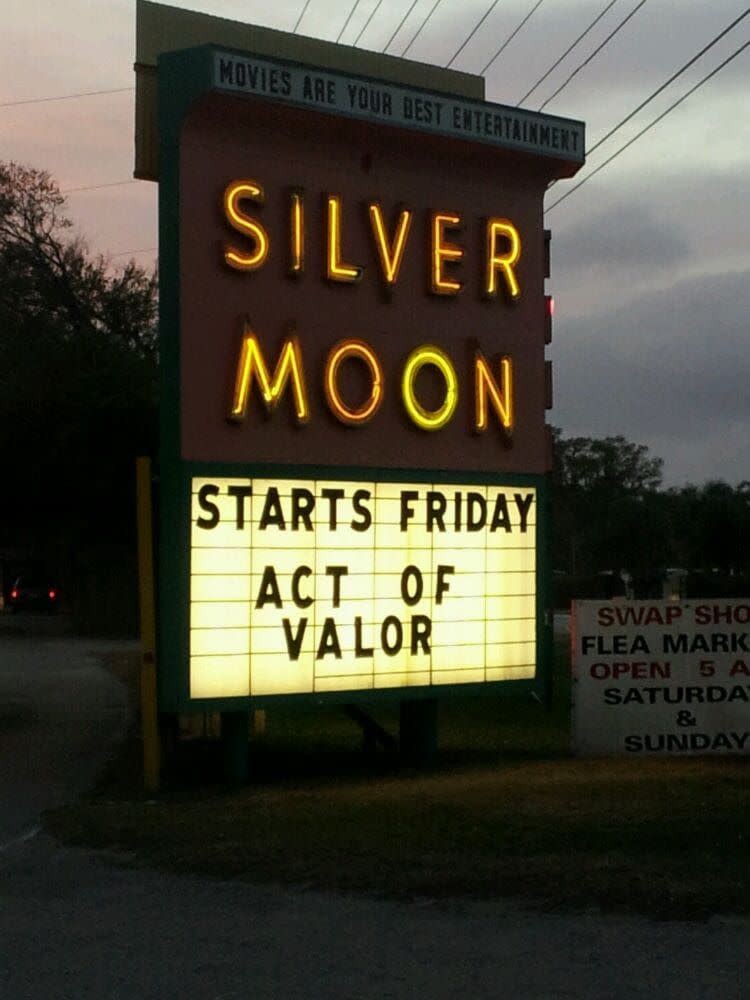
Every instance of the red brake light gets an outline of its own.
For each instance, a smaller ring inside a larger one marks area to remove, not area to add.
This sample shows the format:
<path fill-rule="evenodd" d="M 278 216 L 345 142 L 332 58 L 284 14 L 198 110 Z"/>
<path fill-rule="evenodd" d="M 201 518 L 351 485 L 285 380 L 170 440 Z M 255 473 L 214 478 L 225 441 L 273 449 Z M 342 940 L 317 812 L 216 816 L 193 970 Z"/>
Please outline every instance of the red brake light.
<path fill-rule="evenodd" d="M 53 588 L 48 591 L 48 595 L 51 600 L 54 600 L 56 597 L 56 592 Z"/>
<path fill-rule="evenodd" d="M 18 595 L 18 593 L 17 589 L 13 589 L 11 592 L 11 597 L 13 600 L 17 599 Z"/>

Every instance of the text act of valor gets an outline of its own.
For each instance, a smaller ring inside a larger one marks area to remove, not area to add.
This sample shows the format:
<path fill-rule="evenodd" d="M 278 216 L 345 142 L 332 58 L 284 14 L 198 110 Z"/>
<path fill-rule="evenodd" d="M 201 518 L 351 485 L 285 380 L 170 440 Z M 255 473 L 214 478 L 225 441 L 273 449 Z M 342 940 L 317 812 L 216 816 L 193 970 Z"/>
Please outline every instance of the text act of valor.
<path fill-rule="evenodd" d="M 430 533 L 448 530 L 526 532 L 534 494 L 514 492 L 510 498 L 500 491 L 491 502 L 475 491 L 458 491 L 451 497 L 437 490 L 402 489 L 399 496 L 400 530 L 405 532 L 416 518 Z M 288 496 L 282 496 L 277 486 L 267 487 L 257 527 L 261 532 L 270 529 L 315 531 L 313 515 L 319 501 L 326 512 L 328 529 L 336 530 L 341 523 L 357 531 L 366 531 L 373 526 L 372 490 L 362 487 L 347 499 L 344 487 L 324 487 L 318 496 L 306 487 L 292 487 Z M 390 614 L 381 622 L 377 638 L 381 649 L 389 656 L 397 656 L 405 646 L 412 655 L 430 655 L 433 622 L 428 615 L 413 613 L 405 624 L 397 615 Z M 202 512 L 195 524 L 205 530 L 215 529 L 221 520 L 221 510 L 215 501 L 221 492 L 220 484 L 204 483 L 198 491 L 198 503 Z M 274 566 L 265 566 L 255 603 L 257 610 L 269 606 L 280 609 L 285 605 Z M 233 523 L 238 531 L 251 524 L 247 506 L 253 494 L 252 484 L 233 483 L 227 486 L 224 496 L 234 497 Z M 339 659 L 343 656 L 337 621 L 329 615 L 322 623 L 315 658 L 321 660 L 329 656 Z M 414 608 L 424 596 L 424 582 L 419 567 L 408 565 L 401 575 L 401 597 L 406 607 Z M 305 609 L 315 601 L 305 588 L 313 574 L 312 567 L 302 564 L 291 574 L 291 600 L 296 608 Z M 301 616 L 295 627 L 289 617 L 281 621 L 288 655 L 293 662 L 299 659 L 309 620 Z M 438 564 L 435 568 L 434 604 L 442 604 L 450 589 L 450 579 L 456 571 L 454 565 Z M 348 574 L 347 566 L 331 565 L 325 567 L 325 575 L 330 581 L 333 608 L 341 607 L 343 581 Z M 354 618 L 354 658 L 372 658 L 375 648 L 365 638 L 365 627 L 361 615 Z"/>

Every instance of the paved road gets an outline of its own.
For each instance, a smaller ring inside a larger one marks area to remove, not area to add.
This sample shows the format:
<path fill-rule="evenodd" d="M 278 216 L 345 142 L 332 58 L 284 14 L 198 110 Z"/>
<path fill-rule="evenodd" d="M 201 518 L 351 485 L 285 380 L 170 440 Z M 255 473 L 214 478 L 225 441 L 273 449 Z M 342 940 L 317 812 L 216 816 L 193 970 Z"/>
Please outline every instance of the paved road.
<path fill-rule="evenodd" d="M 122 738 L 127 722 L 127 700 L 123 685 L 103 670 L 96 650 L 111 648 L 117 644 L 48 636 L 37 638 L 18 633 L 28 624 L 36 632 L 40 625 L 50 632 L 49 624 L 19 615 L 12 618 L 14 629 L 9 632 L 6 615 L 0 635 L 0 799 L 0 848 L 37 825 L 41 810 L 62 803 L 93 784 L 113 745 Z"/>
<path fill-rule="evenodd" d="M 750 995 L 750 921 L 715 918 L 707 924 L 656 923 L 644 919 L 538 914 L 513 904 L 411 905 L 167 875 L 118 867 L 108 855 L 62 848 L 43 834 L 5 844 L 0 856 L 0 998 L 11 1000 L 227 1000 L 241 999 L 385 1000 L 416 997 L 533 1000 L 632 1000 L 747 1000 Z M 3 838 L 34 826 L 39 808 L 77 792 L 106 756 L 108 744 L 125 723 L 125 701 L 115 682 L 97 668 L 92 644 L 59 641 L 35 642 L 0 637 L 0 703 L 19 708 L 22 717 L 0 729 Z"/>

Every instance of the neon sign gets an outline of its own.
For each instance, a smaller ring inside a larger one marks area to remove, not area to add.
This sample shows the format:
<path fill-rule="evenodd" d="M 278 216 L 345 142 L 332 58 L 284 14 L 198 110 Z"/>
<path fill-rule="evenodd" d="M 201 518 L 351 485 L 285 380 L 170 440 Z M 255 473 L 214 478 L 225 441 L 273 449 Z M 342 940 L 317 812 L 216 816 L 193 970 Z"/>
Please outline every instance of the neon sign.
<path fill-rule="evenodd" d="M 243 203 L 249 202 L 260 207 L 264 204 L 264 188 L 258 181 L 246 180 L 231 181 L 224 193 L 222 207 L 224 217 L 229 226 L 249 241 L 249 247 L 240 246 L 233 242 L 224 243 L 223 256 L 227 266 L 240 271 L 253 271 L 263 266 L 269 258 L 271 240 L 263 223 L 244 208 Z M 482 279 L 482 292 L 486 298 L 495 298 L 502 287 L 510 301 L 516 301 L 522 295 L 517 270 L 522 254 L 522 237 L 513 222 L 503 218 L 492 217 L 481 223 L 484 229 L 484 273 Z M 430 214 L 426 241 L 429 251 L 429 292 L 438 296 L 457 296 L 465 286 L 458 273 L 464 257 L 464 246 L 456 241 L 463 226 L 463 219 L 458 213 L 436 210 Z M 369 224 L 369 235 L 374 245 L 382 280 L 389 289 L 397 284 L 409 242 L 415 212 L 401 206 L 393 232 L 389 234 L 380 200 L 365 202 Z M 345 284 L 358 283 L 362 278 L 366 267 L 346 260 L 342 249 L 345 205 L 338 194 L 325 194 L 324 246 L 324 276 L 328 281 Z M 308 235 L 306 226 L 305 191 L 293 186 L 287 192 L 290 220 L 285 249 L 290 275 L 300 276 L 305 270 L 305 245 Z"/>
<path fill-rule="evenodd" d="M 308 389 L 302 350 L 297 335 L 291 335 L 284 341 L 272 375 L 257 334 L 245 323 L 236 369 L 229 419 L 235 422 L 244 422 L 253 385 L 257 384 L 261 399 L 269 415 L 276 410 L 287 387 L 291 387 L 294 417 L 299 425 L 309 420 Z M 381 362 L 376 352 L 363 340 L 345 339 L 334 345 L 326 359 L 323 376 L 325 397 L 331 414 L 342 423 L 355 426 L 369 422 L 380 409 L 386 389 L 386 381 Z M 459 390 L 456 368 L 448 354 L 435 345 L 424 344 L 413 350 L 405 360 L 400 379 L 400 396 L 404 411 L 415 427 L 428 431 L 436 431 L 446 426 L 453 416 L 458 402 Z M 513 430 L 513 368 L 511 359 L 506 356 L 500 357 L 496 376 L 486 357 L 477 349 L 474 358 L 474 405 L 472 423 L 474 432 L 481 433 L 488 428 L 490 407 L 494 412 L 499 426 L 508 433 Z M 363 363 L 370 380 L 369 396 L 358 406 L 354 407 L 344 401 L 339 386 L 339 370 L 351 358 Z M 416 383 L 420 371 L 427 366 L 436 369 L 444 385 L 443 401 L 435 410 L 428 410 L 419 399 Z"/>

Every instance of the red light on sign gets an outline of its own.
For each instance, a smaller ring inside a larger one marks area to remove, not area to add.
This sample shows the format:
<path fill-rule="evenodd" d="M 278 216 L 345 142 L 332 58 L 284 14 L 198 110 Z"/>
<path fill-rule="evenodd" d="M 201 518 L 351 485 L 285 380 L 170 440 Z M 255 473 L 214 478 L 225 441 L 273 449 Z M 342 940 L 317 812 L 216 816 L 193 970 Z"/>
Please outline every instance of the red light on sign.
<path fill-rule="evenodd" d="M 56 592 L 53 588 L 48 591 L 48 595 L 51 600 L 54 600 L 56 597 Z"/>
<path fill-rule="evenodd" d="M 553 296 L 549 295 L 545 295 L 545 343 L 547 344 L 551 343 L 552 337 L 552 318 L 554 314 L 555 305 Z"/>

